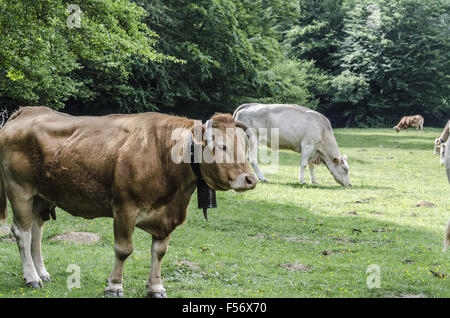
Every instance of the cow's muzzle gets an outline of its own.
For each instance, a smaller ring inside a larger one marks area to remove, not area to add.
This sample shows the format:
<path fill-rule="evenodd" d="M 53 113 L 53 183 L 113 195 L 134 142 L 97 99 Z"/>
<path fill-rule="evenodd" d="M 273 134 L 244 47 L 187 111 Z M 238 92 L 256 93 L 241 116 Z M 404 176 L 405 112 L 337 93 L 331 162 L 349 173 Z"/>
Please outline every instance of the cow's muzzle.
<path fill-rule="evenodd" d="M 233 190 L 238 191 L 243 191 L 250 190 L 255 188 L 257 183 L 257 179 L 253 174 L 243 173 L 238 176 L 234 181 L 232 181 L 230 185 Z"/>

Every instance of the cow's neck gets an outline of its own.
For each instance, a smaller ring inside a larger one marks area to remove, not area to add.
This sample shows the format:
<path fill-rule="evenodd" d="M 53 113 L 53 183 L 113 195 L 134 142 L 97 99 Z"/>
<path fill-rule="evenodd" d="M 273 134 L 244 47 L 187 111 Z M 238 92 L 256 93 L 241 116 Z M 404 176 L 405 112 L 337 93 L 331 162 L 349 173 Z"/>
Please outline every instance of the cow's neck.
<path fill-rule="evenodd" d="M 194 125 L 194 120 L 188 120 L 187 122 L 183 122 L 184 128 L 182 135 L 178 138 L 172 138 L 172 132 L 180 128 L 179 123 L 176 125 L 172 125 L 169 122 L 167 127 L 163 127 L 166 135 L 164 139 L 170 141 L 163 145 L 161 145 L 167 147 L 161 151 L 166 156 L 163 160 L 167 164 L 165 173 L 169 174 L 174 180 L 177 180 L 176 184 L 173 184 L 174 187 L 178 187 L 182 189 L 192 188 L 192 193 L 195 189 L 197 177 L 193 171 L 189 163 L 185 161 L 183 162 L 176 162 L 172 156 L 172 151 L 181 145 L 178 143 L 182 143 L 183 153 L 180 158 L 185 158 L 184 152 L 189 150 L 187 146 L 189 142 L 190 131 Z"/>
<path fill-rule="evenodd" d="M 331 163 L 333 160 L 333 158 L 340 157 L 340 152 L 335 138 L 333 134 L 328 133 L 324 136 L 323 140 L 324 140 L 317 151 L 318 151 L 323 162 L 327 164 Z"/>

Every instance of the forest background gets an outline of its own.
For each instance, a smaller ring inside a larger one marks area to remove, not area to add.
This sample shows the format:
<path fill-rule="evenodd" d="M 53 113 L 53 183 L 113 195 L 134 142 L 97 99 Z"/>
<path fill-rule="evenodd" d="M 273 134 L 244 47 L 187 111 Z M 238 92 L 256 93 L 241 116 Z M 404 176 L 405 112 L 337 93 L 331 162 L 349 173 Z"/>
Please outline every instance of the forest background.
<path fill-rule="evenodd" d="M 231 112 L 242 103 L 251 102 L 274 103 L 293 103 L 309 107 L 326 115 L 335 127 L 391 127 L 404 115 L 423 114 L 426 126 L 444 126 L 450 116 L 450 44 L 450 1 L 446 0 L 136 0 L 52 0 L 0 0 L 0 106 L 12 111 L 22 105 L 44 105 L 76 115 L 95 115 L 155 111 L 205 119 L 215 112 Z"/>

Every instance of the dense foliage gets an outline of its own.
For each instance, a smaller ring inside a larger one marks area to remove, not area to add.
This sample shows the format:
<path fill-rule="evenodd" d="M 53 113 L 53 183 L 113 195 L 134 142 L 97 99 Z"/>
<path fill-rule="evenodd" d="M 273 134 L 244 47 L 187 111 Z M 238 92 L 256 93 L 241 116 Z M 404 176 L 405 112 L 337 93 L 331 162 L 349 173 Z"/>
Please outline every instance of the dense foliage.
<path fill-rule="evenodd" d="M 272 102 L 301 104 L 318 110 L 327 115 L 335 126 L 390 126 L 403 115 L 421 113 L 425 118 L 425 124 L 442 125 L 450 115 L 449 95 L 450 87 L 449 61 L 450 5 L 447 0 L 136 0 L 85 0 L 79 3 L 80 12 L 71 5 L 74 1 L 62 0 L 22 1 L 0 0 L 0 106 L 12 109 L 25 104 L 43 104 L 77 114 L 101 114 L 117 112 L 139 112 L 155 110 L 204 118 L 216 111 L 230 112 L 243 102 Z M 73 27 L 78 12 L 80 25 Z"/>

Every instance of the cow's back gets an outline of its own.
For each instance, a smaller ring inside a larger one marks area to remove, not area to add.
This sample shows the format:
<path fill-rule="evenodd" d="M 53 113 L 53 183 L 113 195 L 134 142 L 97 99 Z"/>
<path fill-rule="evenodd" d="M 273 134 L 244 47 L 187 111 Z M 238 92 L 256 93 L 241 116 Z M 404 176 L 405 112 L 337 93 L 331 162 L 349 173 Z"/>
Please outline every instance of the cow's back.
<path fill-rule="evenodd" d="M 72 214 L 85 217 L 112 216 L 112 203 L 114 187 L 118 179 L 115 174 L 118 166 L 127 167 L 126 171 L 141 169 L 141 176 L 147 167 L 142 165 L 147 161 L 158 162 L 153 157 L 158 156 L 157 137 L 158 126 L 169 116 L 154 113 L 127 115 L 111 115 L 98 117 L 82 116 L 72 116 L 54 111 L 46 107 L 23 107 L 12 116 L 0 131 L 0 162 L 10 177 L 33 185 L 36 189 L 36 193 Z M 142 153 L 149 148 L 155 149 L 148 155 Z"/>
<path fill-rule="evenodd" d="M 291 104 L 247 104 L 246 107 L 242 107 L 235 115 L 237 119 L 241 120 L 247 123 L 252 127 L 258 129 L 263 128 L 267 128 L 269 133 L 272 128 L 279 128 L 279 145 L 280 149 L 290 149 L 296 151 L 300 151 L 300 145 L 305 138 L 311 143 L 315 144 L 320 142 L 328 136 L 325 135 L 332 133 L 332 128 L 328 119 L 320 113 L 302 106 Z"/>

